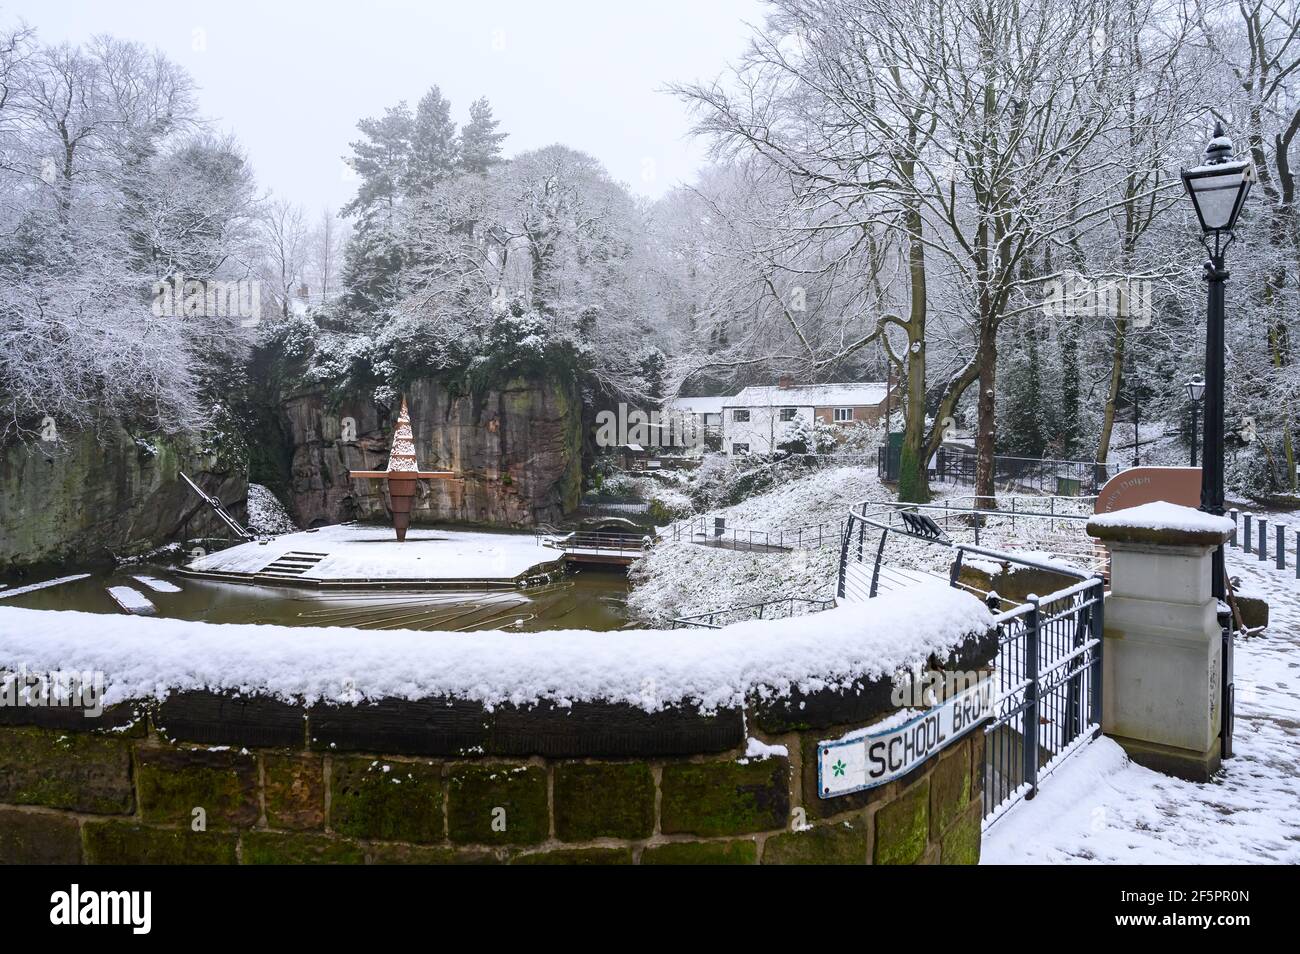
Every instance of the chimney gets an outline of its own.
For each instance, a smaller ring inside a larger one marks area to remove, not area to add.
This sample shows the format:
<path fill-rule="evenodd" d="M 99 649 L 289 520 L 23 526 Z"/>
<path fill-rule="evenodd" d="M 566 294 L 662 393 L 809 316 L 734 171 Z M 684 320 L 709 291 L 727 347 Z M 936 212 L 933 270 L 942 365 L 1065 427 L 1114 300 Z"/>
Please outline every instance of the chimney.
<path fill-rule="evenodd" d="M 779 389 L 786 390 L 794 386 L 794 380 L 792 375 L 788 372 L 784 372 L 779 375 L 778 382 Z"/>

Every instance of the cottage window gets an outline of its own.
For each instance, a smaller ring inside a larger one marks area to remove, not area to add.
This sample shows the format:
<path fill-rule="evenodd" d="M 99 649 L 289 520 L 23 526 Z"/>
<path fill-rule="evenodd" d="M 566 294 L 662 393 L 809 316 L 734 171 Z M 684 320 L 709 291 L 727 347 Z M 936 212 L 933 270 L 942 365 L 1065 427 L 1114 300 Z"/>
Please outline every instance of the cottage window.
<path fill-rule="evenodd" d="M 739 443 L 733 442 L 732 447 L 732 455 L 747 454 L 750 450 L 750 445 L 747 443 Z"/>
<path fill-rule="evenodd" d="M 848 422 L 854 420 L 853 407 L 841 407 L 834 409 L 834 415 L 833 420 L 836 422 Z"/>
<path fill-rule="evenodd" d="M 781 408 L 779 414 L 780 421 L 787 422 L 795 420 L 797 413 L 797 408 Z"/>
<path fill-rule="evenodd" d="M 735 409 L 733 412 L 733 422 L 750 422 L 750 413 L 749 409 Z"/>

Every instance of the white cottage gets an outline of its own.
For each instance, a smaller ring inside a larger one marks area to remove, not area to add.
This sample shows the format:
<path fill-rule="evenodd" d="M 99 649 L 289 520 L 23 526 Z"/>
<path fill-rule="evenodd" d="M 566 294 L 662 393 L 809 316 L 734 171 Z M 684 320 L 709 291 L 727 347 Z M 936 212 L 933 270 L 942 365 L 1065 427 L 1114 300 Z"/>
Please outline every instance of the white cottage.
<path fill-rule="evenodd" d="M 874 422 L 883 419 L 888 391 L 886 383 L 837 383 L 818 385 L 796 386 L 784 377 L 778 386 L 747 387 L 735 396 L 722 399 L 722 450 L 729 455 L 749 453 L 770 454 L 801 421 L 811 429 L 814 421 L 843 426 L 858 422 Z"/>

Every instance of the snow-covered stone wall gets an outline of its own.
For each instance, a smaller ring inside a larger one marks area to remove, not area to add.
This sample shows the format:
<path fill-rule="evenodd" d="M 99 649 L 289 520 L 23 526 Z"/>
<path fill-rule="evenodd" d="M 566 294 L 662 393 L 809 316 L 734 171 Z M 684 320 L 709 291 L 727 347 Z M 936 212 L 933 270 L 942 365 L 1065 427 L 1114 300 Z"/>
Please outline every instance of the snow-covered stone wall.
<path fill-rule="evenodd" d="M 891 782 L 850 794 L 823 798 L 817 775 L 818 743 L 898 717 L 892 689 L 895 669 L 917 665 L 967 670 L 984 665 L 994 654 L 986 610 L 974 597 L 875 600 L 879 620 L 855 606 L 804 619 L 740 624 L 721 631 L 440 635 L 222 626 L 97 616 L 92 631 L 79 614 L 0 609 L 0 671 L 76 670 L 104 675 L 103 711 L 13 704 L 0 705 L 0 862 L 125 862 L 728 863 L 970 863 L 979 859 L 984 734 L 971 732 Z"/>

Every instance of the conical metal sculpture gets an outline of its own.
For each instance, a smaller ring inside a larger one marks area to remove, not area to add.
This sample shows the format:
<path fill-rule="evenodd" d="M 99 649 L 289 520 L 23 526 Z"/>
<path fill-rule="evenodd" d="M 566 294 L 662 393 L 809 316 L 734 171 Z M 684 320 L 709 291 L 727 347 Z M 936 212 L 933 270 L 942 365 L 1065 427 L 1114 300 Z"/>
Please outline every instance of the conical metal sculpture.
<path fill-rule="evenodd" d="M 398 541 L 404 541 L 410 524 L 411 506 L 419 479 L 457 479 L 453 471 L 420 471 L 416 457 L 413 434 L 406 399 L 403 397 L 395 431 L 391 442 L 389 460 L 386 471 L 349 471 L 351 478 L 385 479 L 389 495 L 389 507 Z"/>

